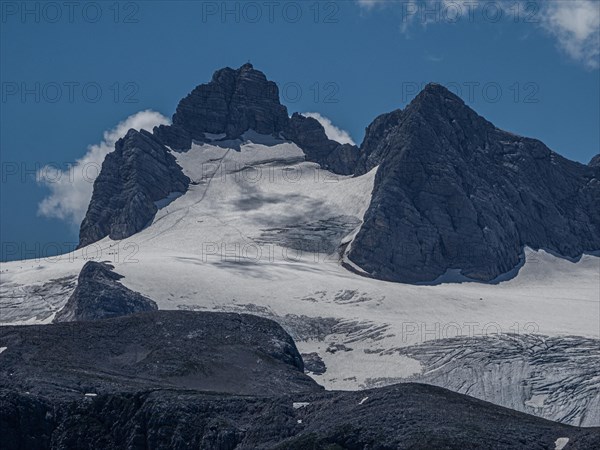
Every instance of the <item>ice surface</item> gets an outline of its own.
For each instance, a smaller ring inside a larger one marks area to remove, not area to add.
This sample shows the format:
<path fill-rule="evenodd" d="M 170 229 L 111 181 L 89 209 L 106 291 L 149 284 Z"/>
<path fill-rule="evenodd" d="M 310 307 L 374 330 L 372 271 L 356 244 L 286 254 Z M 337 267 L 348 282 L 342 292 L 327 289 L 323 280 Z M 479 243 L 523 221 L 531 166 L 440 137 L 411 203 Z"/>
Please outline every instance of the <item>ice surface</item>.
<path fill-rule="evenodd" d="M 569 442 L 569 438 L 563 437 L 559 438 L 555 441 L 555 450 L 560 450 L 564 449 L 568 442 Z"/>
<path fill-rule="evenodd" d="M 103 240 L 82 249 L 50 260 L 27 260 L 2 264 L 0 324 L 51 322 L 54 313 L 66 303 L 82 265 L 89 259 L 112 262 L 124 285 L 155 300 L 161 309 L 224 310 L 253 313 L 277 319 L 296 339 L 301 353 L 317 353 L 327 368 L 324 373 L 311 375 L 328 389 L 359 389 L 394 383 L 425 372 L 430 367 L 418 358 L 393 350 L 457 336 L 470 337 L 511 333 L 559 337 L 574 336 L 599 339 L 600 306 L 600 257 L 585 254 L 577 263 L 544 252 L 525 249 L 525 262 L 514 278 L 494 284 L 467 282 L 418 286 L 380 281 L 362 275 L 359 266 L 348 271 L 342 264 L 356 234 L 368 207 L 377 168 L 360 177 L 338 176 L 304 160 L 304 154 L 295 144 L 250 132 L 240 140 L 193 144 L 189 152 L 173 154 L 193 182 L 188 191 L 159 210 L 150 226 L 124 241 Z M 520 398 L 522 409 L 538 407 L 538 398 Z M 486 391 L 487 400 L 502 404 L 506 400 Z M 569 419 L 573 424 L 582 418 L 576 415 Z M 600 397 L 600 386 L 592 395 Z M 435 365 L 436 370 L 444 372 L 445 368 Z"/>
<path fill-rule="evenodd" d="M 299 409 L 307 406 L 311 403 L 307 402 L 294 402 L 293 404 L 293 408 L 295 409 Z"/>

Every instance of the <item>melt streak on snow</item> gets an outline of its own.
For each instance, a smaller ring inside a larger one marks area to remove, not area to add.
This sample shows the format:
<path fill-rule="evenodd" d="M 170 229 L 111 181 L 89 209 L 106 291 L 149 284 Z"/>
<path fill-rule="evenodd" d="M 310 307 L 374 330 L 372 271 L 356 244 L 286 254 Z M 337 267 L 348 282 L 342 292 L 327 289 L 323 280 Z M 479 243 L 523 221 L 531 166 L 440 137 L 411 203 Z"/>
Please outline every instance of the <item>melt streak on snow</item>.
<path fill-rule="evenodd" d="M 592 411 L 600 402 L 600 380 L 592 380 L 584 393 L 567 389 L 568 395 L 553 398 L 553 387 L 534 380 L 531 363 L 520 359 L 532 345 L 528 339 L 506 339 L 510 334 L 525 337 L 535 335 L 559 338 L 573 336 L 570 347 L 590 345 L 584 338 L 599 339 L 600 289 L 598 281 L 600 265 L 599 257 L 584 255 L 577 263 L 526 248 L 526 262 L 515 278 L 495 285 L 469 282 L 421 286 L 379 281 L 347 271 L 341 264 L 345 244 L 351 245 L 368 207 L 377 168 L 360 177 L 338 176 L 304 160 L 304 154 L 295 144 L 248 132 L 241 141 L 213 140 L 210 144 L 194 145 L 187 153 L 173 153 L 193 183 L 183 196 L 171 195 L 148 227 L 125 241 L 103 240 L 78 251 L 48 260 L 31 260 L 6 263 L 2 267 L 0 322 L 4 324 L 48 323 L 67 300 L 83 263 L 91 258 L 112 263 L 125 286 L 155 300 L 160 309 L 215 310 L 246 312 L 274 318 L 292 334 L 302 354 L 317 354 L 327 369 L 310 376 L 329 389 L 360 389 L 422 378 L 437 384 L 541 416 L 578 425 L 600 425 L 600 416 Z M 511 364 L 494 384 L 507 386 L 497 391 L 487 389 L 489 366 L 501 364 L 510 356 Z M 473 357 L 477 346 L 490 347 L 484 339 L 499 342 L 484 363 Z M 442 360 L 450 347 L 454 360 L 471 371 L 461 371 Z M 534 364 L 546 364 L 543 339 L 535 348 L 541 355 Z M 578 359 L 573 359 L 568 374 L 555 376 L 570 376 L 578 370 Z M 507 346 L 518 346 L 518 352 L 507 351 Z M 441 358 L 435 349 L 443 349 Z"/>

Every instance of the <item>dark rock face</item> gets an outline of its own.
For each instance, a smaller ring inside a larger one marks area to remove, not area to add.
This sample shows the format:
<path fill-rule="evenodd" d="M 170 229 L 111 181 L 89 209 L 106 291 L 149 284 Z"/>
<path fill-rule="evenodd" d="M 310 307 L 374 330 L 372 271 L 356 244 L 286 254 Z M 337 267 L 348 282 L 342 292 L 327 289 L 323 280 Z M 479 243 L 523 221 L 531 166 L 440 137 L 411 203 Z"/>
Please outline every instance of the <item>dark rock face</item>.
<path fill-rule="evenodd" d="M 354 173 L 356 164 L 359 158 L 359 151 L 358 147 L 348 144 L 341 144 L 327 138 L 324 128 L 316 119 L 303 116 L 295 112 L 288 123 L 286 128 L 283 133 L 285 137 L 298 145 L 305 152 L 307 161 L 318 162 L 323 168 L 342 175 L 349 175 Z"/>
<path fill-rule="evenodd" d="M 125 287 L 117 281 L 123 277 L 111 270 L 115 267 L 108 264 L 88 261 L 83 267 L 78 278 L 77 286 L 64 308 L 57 313 L 54 322 L 86 321 L 110 318 L 128 315 L 136 313 L 157 310 L 158 308 L 155 302 Z"/>
<path fill-rule="evenodd" d="M 315 352 L 307 354 L 302 354 L 305 365 L 305 371 L 310 372 L 316 375 L 321 375 L 325 373 L 327 369 L 325 364 L 320 356 Z"/>
<path fill-rule="evenodd" d="M 589 166 L 594 167 L 600 167 L 600 154 L 596 155 L 595 155 L 588 164 Z"/>
<path fill-rule="evenodd" d="M 371 202 L 364 224 L 352 245 L 349 258 L 375 278 L 406 282 L 430 282 L 453 268 L 471 279 L 489 281 L 515 268 L 523 254 L 523 246 L 547 249 L 565 257 L 576 258 L 584 252 L 600 250 L 600 178 L 596 169 L 568 160 L 553 152 L 539 141 L 514 135 L 496 128 L 465 105 L 462 100 L 441 86 L 430 83 L 405 110 L 379 116 L 369 127 L 361 149 L 362 154 L 356 172 L 362 174 L 379 164 Z"/>
<path fill-rule="evenodd" d="M 157 311 L 95 322 L 79 322 L 37 326 L 9 326 L 0 328 L 0 344 L 6 348 L 0 356 L 0 432 L 3 448 L 24 449 L 121 448 L 130 449 L 167 448 L 254 449 L 334 449 L 417 449 L 444 448 L 549 449 L 559 437 L 569 438 L 568 448 L 579 449 L 597 448 L 600 444 L 600 430 L 596 428 L 577 428 L 534 417 L 432 386 L 416 384 L 402 384 L 357 392 L 326 392 L 302 372 L 302 361 L 291 338 L 275 322 L 243 314 Z"/>
<path fill-rule="evenodd" d="M 144 228 L 153 217 L 158 209 L 154 202 L 165 198 L 172 192 L 185 192 L 190 182 L 166 147 L 150 133 L 144 130 L 138 131 L 132 129 L 116 143 L 114 152 L 108 154 L 103 163 L 101 171 L 94 183 L 94 190 L 86 216 L 81 225 L 79 246 L 82 247 L 108 236 L 113 239 L 122 239 L 130 236 Z"/>
<path fill-rule="evenodd" d="M 245 132 L 251 129 L 261 134 L 281 135 L 295 143 L 305 152 L 307 160 L 319 163 L 325 168 L 339 174 L 349 175 L 354 173 L 354 168 L 359 156 L 359 147 L 347 144 L 343 145 L 327 138 L 324 129 L 316 119 L 304 117 L 296 113 L 289 119 L 286 107 L 280 104 L 277 85 L 250 64 L 246 64 L 236 70 L 227 67 L 216 72 L 210 83 L 197 86 L 192 92 L 179 103 L 171 126 L 162 125 L 154 129 L 154 134 L 166 145 L 177 151 L 187 151 L 191 146 L 192 141 L 206 142 L 205 133 L 216 134 L 224 134 L 230 139 L 237 139 Z"/>
<path fill-rule="evenodd" d="M 220 134 L 225 133 L 231 140 L 240 137 L 242 133 L 250 129 L 262 134 L 276 134 L 283 130 L 288 120 L 287 108 L 279 103 L 279 92 L 275 83 L 267 80 L 263 73 L 254 69 L 251 64 L 246 64 L 236 70 L 227 67 L 214 73 L 211 83 L 198 86 L 180 102 L 173 117 L 173 126 L 187 131 L 193 140 L 204 140 L 204 133 Z"/>
<path fill-rule="evenodd" d="M 185 151 L 191 148 L 192 142 L 192 137 L 185 129 L 171 125 L 161 125 L 153 128 L 153 135 L 161 142 L 175 151 Z M 195 138 L 195 142 L 203 142 L 204 139 Z"/>
<path fill-rule="evenodd" d="M 597 448 L 600 443 L 599 430 L 570 427 L 508 410 L 433 386 L 406 384 L 370 391 L 317 393 L 300 397 L 309 405 L 296 409 L 292 405 L 298 397 L 258 397 L 206 394 L 190 391 L 156 390 L 133 393 L 114 393 L 72 402 L 57 401 L 0 389 L 0 416 L 6 448 L 25 449 L 120 448 L 126 449 L 195 448 L 220 450 L 245 449 L 366 449 L 388 450 L 411 449 L 502 449 L 545 450 L 555 448 L 555 441 L 560 437 L 569 438 L 567 448 L 583 450 Z"/>
<path fill-rule="evenodd" d="M 181 311 L 153 311 L 116 318 L 84 322 L 57 323 L 49 326 L 17 327 L 1 327 L 0 334 L 2 345 L 13 350 L 2 354 L 1 385 L 20 391 L 79 399 L 86 393 L 104 394 L 117 391 L 128 392 L 151 389 L 170 388 L 262 395 L 282 392 L 319 391 L 320 387 L 303 373 L 304 365 L 293 340 L 276 322 L 251 315 L 230 313 L 209 313 Z"/>
<path fill-rule="evenodd" d="M 392 112 L 383 114 L 379 116 L 367 127 L 364 139 L 360 149 L 360 154 L 355 171 L 355 175 L 363 175 L 381 163 L 387 155 L 390 149 L 391 145 L 382 145 L 393 132 L 395 128 L 399 126 L 404 115 L 403 110 L 397 110 Z"/>
<path fill-rule="evenodd" d="M 205 133 L 226 135 L 230 139 L 237 139 L 245 132 L 251 129 L 261 134 L 268 134 L 280 137 L 286 130 L 286 138 L 292 140 L 305 151 L 308 160 L 316 162 L 336 173 L 348 175 L 353 173 L 358 156 L 358 147 L 350 145 L 342 145 L 327 138 L 322 126 L 314 119 L 305 118 L 297 114 L 290 120 L 285 106 L 280 104 L 277 85 L 250 64 L 246 64 L 238 69 L 225 68 L 215 72 L 211 82 L 197 86 L 191 93 L 179 102 L 171 125 L 161 125 L 154 128 L 152 135 L 143 129 L 139 132 L 132 130 L 116 144 L 115 151 L 107 155 L 100 174 L 94 184 L 94 192 L 86 216 L 81 225 L 79 246 L 83 247 L 108 236 L 114 239 L 123 239 L 132 236 L 148 224 L 156 214 L 157 209 L 154 202 L 166 198 L 170 193 L 186 191 L 190 181 L 182 172 L 168 148 L 180 152 L 189 150 L 193 142 L 206 142 L 208 138 Z"/>
<path fill-rule="evenodd" d="M 452 269 L 471 279 L 489 281 L 519 265 L 523 247 L 544 248 L 567 257 L 578 257 L 582 252 L 600 250 L 600 186 L 597 156 L 586 166 L 566 160 L 536 140 L 516 136 L 498 129 L 470 109 L 457 97 L 439 85 L 429 84 L 407 108 L 379 116 L 368 128 L 361 148 L 328 139 L 319 121 L 295 113 L 290 120 L 284 106 L 279 103 L 277 86 L 247 63 L 237 70 L 226 68 L 215 72 L 211 82 L 197 87 L 179 103 L 171 126 L 156 126 L 153 134 L 131 130 L 108 156 L 94 185 L 94 193 L 80 231 L 80 247 L 109 236 L 113 239 L 124 239 L 143 229 L 157 213 L 156 202 L 175 192 L 185 192 L 190 182 L 165 146 L 180 152 L 189 149 L 193 141 L 207 141 L 205 133 L 224 134 L 231 139 L 238 138 L 248 129 L 285 138 L 297 144 L 310 160 L 335 173 L 361 175 L 379 165 L 371 203 L 362 228 L 350 249 L 349 258 L 373 277 L 392 281 L 430 282 Z"/>

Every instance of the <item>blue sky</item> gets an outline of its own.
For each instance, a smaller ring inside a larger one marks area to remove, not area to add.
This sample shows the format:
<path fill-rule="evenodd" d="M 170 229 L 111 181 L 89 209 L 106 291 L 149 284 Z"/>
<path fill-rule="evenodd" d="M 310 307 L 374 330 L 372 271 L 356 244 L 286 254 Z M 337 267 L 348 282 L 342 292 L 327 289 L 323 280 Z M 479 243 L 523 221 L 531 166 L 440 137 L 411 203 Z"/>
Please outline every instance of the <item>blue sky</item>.
<path fill-rule="evenodd" d="M 160 114 L 138 113 L 149 109 L 170 118 L 179 100 L 199 83 L 207 82 L 215 70 L 224 66 L 237 67 L 249 60 L 280 85 L 282 100 L 291 112 L 319 112 L 360 144 L 366 126 L 379 114 L 405 106 L 423 84 L 436 80 L 457 93 L 473 108 L 500 128 L 542 140 L 552 149 L 572 159 L 587 163 L 600 149 L 600 74 L 598 67 L 600 4 L 593 0 L 573 2 L 478 1 L 403 1 L 351 0 L 339 2 L 161 2 L 111 2 L 15 2 L 2 2 L 0 76 L 2 83 L 0 142 L 2 164 L 1 203 L 2 259 L 17 259 L 64 250 L 77 243 L 77 218 L 89 189 L 62 174 L 61 183 L 40 183 L 34 174 L 46 165 L 63 170 L 81 158 L 105 153 L 124 128 L 159 122 Z"/>

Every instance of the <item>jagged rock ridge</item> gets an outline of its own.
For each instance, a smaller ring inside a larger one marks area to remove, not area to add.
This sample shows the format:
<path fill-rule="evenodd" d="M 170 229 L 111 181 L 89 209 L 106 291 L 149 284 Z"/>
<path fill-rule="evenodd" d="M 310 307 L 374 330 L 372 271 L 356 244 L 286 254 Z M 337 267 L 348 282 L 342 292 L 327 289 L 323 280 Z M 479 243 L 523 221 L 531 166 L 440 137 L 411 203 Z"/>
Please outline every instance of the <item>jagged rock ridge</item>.
<path fill-rule="evenodd" d="M 79 246 L 82 247 L 108 236 L 112 239 L 124 239 L 143 229 L 152 219 L 158 209 L 156 202 L 167 197 L 173 193 L 185 193 L 190 182 L 189 178 L 183 174 L 181 167 L 177 164 L 175 158 L 158 139 L 146 130 L 137 131 L 132 129 L 116 143 L 115 150 L 107 155 L 102 165 L 101 171 L 94 183 L 93 194 L 85 217 L 81 225 Z"/>
<path fill-rule="evenodd" d="M 600 179 L 596 157 L 587 166 L 570 161 L 551 151 L 541 142 L 502 131 L 467 107 L 462 100 L 440 85 L 430 84 L 404 109 L 381 115 L 369 126 L 360 149 L 329 140 L 318 120 L 295 114 L 289 119 L 286 108 L 279 103 L 277 86 L 248 63 L 236 70 L 228 68 L 217 71 L 210 83 L 199 86 L 179 103 L 171 126 L 155 127 L 154 133 L 130 131 L 107 157 L 94 187 L 94 193 L 80 231 L 80 245 L 84 246 L 107 236 L 117 240 L 128 237 L 144 228 L 157 212 L 156 202 L 175 192 L 185 192 L 190 182 L 168 150 L 186 151 L 194 141 L 212 140 L 217 134 L 234 140 L 250 129 L 290 140 L 302 148 L 307 158 L 336 173 L 360 175 L 379 166 L 371 204 L 361 229 L 348 251 L 348 259 L 375 278 L 403 282 L 431 282 L 437 280 L 469 279 L 490 281 L 517 268 L 523 258 L 523 247 L 542 248 L 569 258 L 576 258 L 584 252 L 600 250 Z"/>
<path fill-rule="evenodd" d="M 216 71 L 210 83 L 197 86 L 191 93 L 179 102 L 171 125 L 162 125 L 154 128 L 153 132 L 130 130 L 126 136 L 117 142 L 114 152 L 109 154 L 104 161 L 101 172 L 94 184 L 93 195 L 86 215 L 80 227 L 80 248 L 108 236 L 113 239 L 124 239 L 136 233 L 149 223 L 156 214 L 157 208 L 154 202 L 165 198 L 173 192 L 186 192 L 190 182 L 176 162 L 169 149 L 180 152 L 190 150 L 192 142 L 203 143 L 215 136 L 237 139 L 249 130 L 290 140 L 305 151 L 307 160 L 315 162 L 334 172 L 342 174 L 352 174 L 358 157 L 358 147 L 347 144 L 343 145 L 328 139 L 321 124 L 313 118 L 306 118 L 296 114 L 290 119 L 285 106 L 280 103 L 277 85 L 248 63 L 237 69 L 226 68 Z"/>
<path fill-rule="evenodd" d="M 597 168 L 570 161 L 550 150 L 541 141 L 522 137 L 500 130 L 466 106 L 462 100 L 440 85 L 430 84 L 404 109 L 380 116 L 368 127 L 356 173 L 361 174 L 379 165 L 369 210 L 365 215 L 364 223 L 349 251 L 349 259 L 375 278 L 405 282 L 432 282 L 451 269 L 470 279 L 489 281 L 518 267 L 525 246 L 545 249 L 566 257 L 575 258 L 586 252 L 600 249 L 600 177 Z"/>
<path fill-rule="evenodd" d="M 280 103 L 278 86 L 255 68 L 248 62 L 236 70 L 229 68 L 218 70 L 213 76 L 211 82 L 197 86 L 190 94 L 180 101 L 173 117 L 173 124 L 155 127 L 154 133 L 164 144 L 177 151 L 187 151 L 193 142 L 206 142 L 207 136 L 222 135 L 228 139 L 239 139 L 246 131 L 253 130 L 258 133 L 277 136 L 294 142 L 305 152 L 307 161 L 317 162 L 327 169 L 339 174 L 349 175 L 353 173 L 359 154 L 358 146 L 347 144 L 341 144 L 328 138 L 322 125 L 315 119 L 295 113 L 289 119 L 287 108 Z"/>
<path fill-rule="evenodd" d="M 180 102 L 173 118 L 173 126 L 182 128 L 189 132 L 193 139 L 203 139 L 203 133 L 210 133 L 217 134 L 224 133 L 231 139 L 238 138 L 244 132 L 250 129 L 262 134 L 276 134 L 283 130 L 288 118 L 286 107 L 280 104 L 278 88 L 274 82 L 268 81 L 263 73 L 254 69 L 251 64 L 245 64 L 237 70 L 229 68 L 222 69 L 214 73 L 211 83 L 198 86 L 185 98 Z"/>
<path fill-rule="evenodd" d="M 283 136 L 295 143 L 304 151 L 307 160 L 319 163 L 323 168 L 338 174 L 347 175 L 354 174 L 356 165 L 359 157 L 359 149 L 355 145 L 347 144 L 342 144 L 327 138 L 324 128 L 317 120 L 311 117 L 305 117 L 297 113 L 294 113 L 283 132 Z"/>

